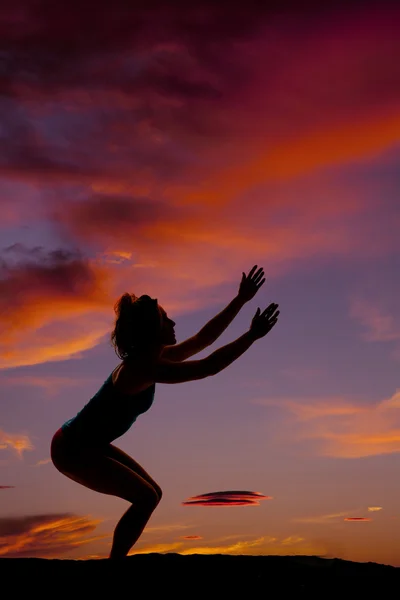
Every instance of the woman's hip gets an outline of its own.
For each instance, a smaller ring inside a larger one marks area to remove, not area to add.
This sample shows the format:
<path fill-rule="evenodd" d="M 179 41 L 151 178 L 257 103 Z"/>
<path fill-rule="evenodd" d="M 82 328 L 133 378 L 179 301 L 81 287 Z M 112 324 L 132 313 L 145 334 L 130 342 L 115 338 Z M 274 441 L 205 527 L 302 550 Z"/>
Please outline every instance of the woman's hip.
<path fill-rule="evenodd" d="M 77 440 L 68 435 L 61 427 L 54 433 L 50 447 L 50 454 L 52 462 L 57 469 L 62 472 L 71 470 L 77 463 L 80 464 L 94 455 L 106 452 L 106 447 L 94 444 L 86 440 Z"/>

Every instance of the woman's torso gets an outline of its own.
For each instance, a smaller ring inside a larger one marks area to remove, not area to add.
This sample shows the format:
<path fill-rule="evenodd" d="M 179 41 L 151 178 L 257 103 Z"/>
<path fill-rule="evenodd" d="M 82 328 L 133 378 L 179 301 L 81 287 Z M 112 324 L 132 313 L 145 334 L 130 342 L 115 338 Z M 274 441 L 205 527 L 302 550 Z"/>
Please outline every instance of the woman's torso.
<path fill-rule="evenodd" d="M 155 384 L 150 382 L 144 375 L 144 370 L 140 369 L 140 363 L 134 364 L 123 361 L 113 371 L 94 395 L 74 417 L 65 422 L 62 426 L 62 430 L 70 440 L 77 443 L 104 444 L 110 443 L 128 431 L 139 415 L 147 411 L 153 403 L 155 390 Z"/>

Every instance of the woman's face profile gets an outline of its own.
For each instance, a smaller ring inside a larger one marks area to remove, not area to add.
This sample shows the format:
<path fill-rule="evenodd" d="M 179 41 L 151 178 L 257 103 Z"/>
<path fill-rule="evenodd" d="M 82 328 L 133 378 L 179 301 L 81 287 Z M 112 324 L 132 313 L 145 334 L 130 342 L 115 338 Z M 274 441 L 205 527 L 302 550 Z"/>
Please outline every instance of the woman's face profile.
<path fill-rule="evenodd" d="M 169 318 L 165 310 L 159 305 L 159 309 L 161 321 L 161 343 L 165 345 L 171 345 L 176 344 L 175 329 L 175 322 Z"/>

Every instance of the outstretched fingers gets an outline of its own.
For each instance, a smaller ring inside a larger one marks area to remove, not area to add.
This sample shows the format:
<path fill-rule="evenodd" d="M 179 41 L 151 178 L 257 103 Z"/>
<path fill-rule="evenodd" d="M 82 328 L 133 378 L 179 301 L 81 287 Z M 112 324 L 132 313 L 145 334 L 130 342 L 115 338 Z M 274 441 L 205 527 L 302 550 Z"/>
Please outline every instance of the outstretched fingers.
<path fill-rule="evenodd" d="M 271 303 L 263 312 L 261 315 L 262 316 L 269 316 L 273 314 L 278 307 L 278 304 L 274 303 Z"/>

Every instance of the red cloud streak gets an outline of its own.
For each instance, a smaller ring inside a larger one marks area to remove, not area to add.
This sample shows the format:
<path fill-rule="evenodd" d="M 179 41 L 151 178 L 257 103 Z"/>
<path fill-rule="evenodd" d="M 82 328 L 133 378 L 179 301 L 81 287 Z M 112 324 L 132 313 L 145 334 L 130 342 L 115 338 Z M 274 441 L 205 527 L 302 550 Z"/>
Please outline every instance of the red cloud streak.
<path fill-rule="evenodd" d="M 260 500 L 271 499 L 273 498 L 270 496 L 266 496 L 258 492 L 244 491 L 221 491 L 217 492 L 214 492 L 203 494 L 189 498 L 189 499 L 182 503 L 183 505 L 212 506 L 258 506 Z"/>

